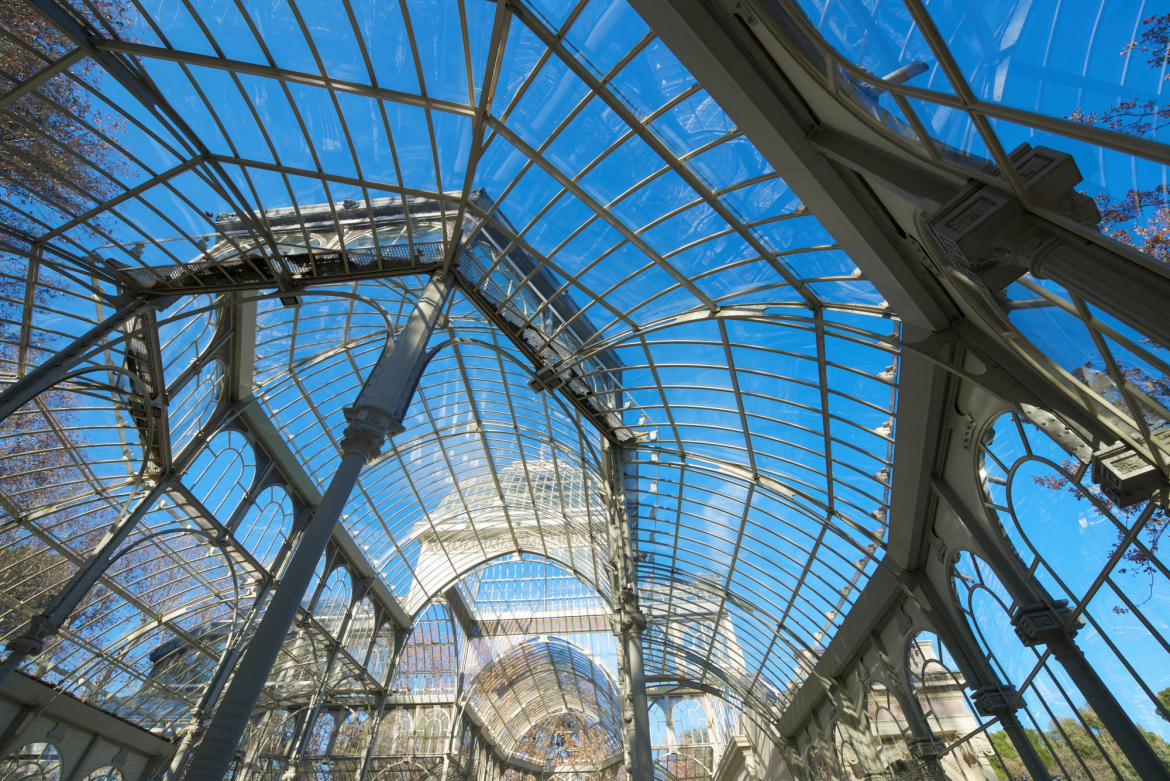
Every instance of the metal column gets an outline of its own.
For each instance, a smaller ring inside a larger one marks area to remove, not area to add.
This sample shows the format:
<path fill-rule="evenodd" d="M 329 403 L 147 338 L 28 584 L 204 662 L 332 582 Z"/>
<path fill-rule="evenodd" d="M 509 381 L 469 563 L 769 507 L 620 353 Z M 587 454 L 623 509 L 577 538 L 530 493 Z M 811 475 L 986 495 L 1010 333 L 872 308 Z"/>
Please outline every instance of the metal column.
<path fill-rule="evenodd" d="M 1170 781 L 1170 772 L 1107 686 L 1084 656 L 1074 639 L 1080 627 L 1080 619 L 1073 620 L 1066 600 L 1053 600 L 1044 593 L 1043 587 L 1033 581 L 1032 586 L 1044 601 L 1021 604 L 1020 595 L 1011 594 L 1019 606 L 1010 617 L 1017 636 L 1025 647 L 1047 646 L 1053 656 L 1062 666 L 1088 704 L 1107 727 L 1119 747 L 1142 779 Z"/>
<path fill-rule="evenodd" d="M 624 473 L 621 452 L 609 442 L 604 442 L 602 454 L 604 475 L 609 487 L 609 516 L 607 520 L 607 539 L 610 558 L 611 592 L 617 602 L 614 606 L 614 624 L 622 653 L 620 666 L 626 739 L 629 751 L 629 768 L 632 781 L 653 781 L 653 768 L 643 654 L 642 632 L 648 622 L 639 607 L 623 483 Z"/>
<path fill-rule="evenodd" d="M 623 609 L 621 615 L 621 632 L 628 703 L 632 712 L 632 722 L 627 729 L 630 742 L 630 773 L 632 781 L 653 781 L 653 769 L 645 675 L 643 659 L 642 632 L 646 622 L 645 617 L 636 606 L 629 607 L 623 593 Z"/>
<path fill-rule="evenodd" d="M 1170 772 L 1136 726 L 1074 641 L 1067 637 L 1048 640 L 1048 646 L 1093 710 L 1101 720 L 1140 777 L 1149 781 L 1170 781 Z"/>
<path fill-rule="evenodd" d="M 1036 278 L 1053 280 L 1070 292 L 1095 305 L 1164 347 L 1170 345 L 1170 318 L 1166 317 L 1167 303 L 1170 298 L 1170 277 L 1152 263 L 1145 265 L 1081 239 L 1067 231 L 1051 229 L 1046 226 L 1027 236 L 1019 259 Z"/>
<path fill-rule="evenodd" d="M 341 443 L 342 459 L 322 500 L 304 532 L 284 576 L 211 721 L 206 735 L 194 755 L 185 778 L 189 781 L 222 781 L 231 763 L 250 716 L 314 572 L 365 464 L 379 453 L 385 437 L 402 432 L 402 421 L 427 359 L 426 345 L 445 305 L 450 289 L 450 276 L 435 276 L 428 284 L 404 328 L 395 341 L 384 350 L 352 407 L 345 410 L 348 423 Z"/>
<path fill-rule="evenodd" d="M 212 708 L 228 678 L 243 648 L 246 644 L 250 628 L 260 614 L 271 586 L 271 580 L 266 580 L 263 586 L 258 592 L 248 615 L 238 630 L 238 635 L 232 647 L 227 649 L 217 665 L 209 683 L 191 717 L 189 724 L 180 730 L 182 739 L 162 777 L 162 781 L 175 781 L 183 775 L 191 750 L 202 733 L 208 711 Z"/>
<path fill-rule="evenodd" d="M 1013 686 L 1002 681 L 970 635 L 962 631 L 963 619 L 955 611 L 953 601 L 940 593 L 930 579 L 924 577 L 918 584 L 930 607 L 932 626 L 946 647 L 953 654 L 968 685 L 973 691 L 971 698 L 977 712 L 983 716 L 997 718 L 1003 730 L 1008 736 L 1033 781 L 1046 781 L 1051 777 L 1034 744 L 1029 739 L 1015 712 L 1025 707 L 1025 703 Z M 947 502 L 960 500 L 954 496 Z"/>

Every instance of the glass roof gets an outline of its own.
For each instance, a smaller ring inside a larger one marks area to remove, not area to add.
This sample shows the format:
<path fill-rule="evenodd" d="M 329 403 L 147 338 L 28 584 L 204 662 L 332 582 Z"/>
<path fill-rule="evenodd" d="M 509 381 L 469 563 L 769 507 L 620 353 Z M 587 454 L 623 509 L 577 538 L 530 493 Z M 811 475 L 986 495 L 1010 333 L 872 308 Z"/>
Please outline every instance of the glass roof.
<path fill-rule="evenodd" d="M 458 589 L 473 614 L 490 611 L 493 597 L 474 581 L 492 561 L 539 561 L 576 582 L 582 616 L 611 611 L 602 441 L 621 445 L 640 596 L 648 616 L 647 677 L 692 681 L 770 717 L 782 709 L 884 555 L 899 376 L 897 315 L 755 147 L 624 0 L 558 2 L 279 0 L 258 4 L 164 2 L 106 18 L 91 4 L 73 12 L 105 60 L 79 57 L 46 80 L 80 88 L 89 106 L 50 105 L 65 127 L 103 149 L 103 161 L 71 183 L 72 201 L 51 200 L 32 180 L 9 179 L 4 248 L 32 265 L 4 267 L 4 358 L 8 377 L 20 376 L 113 312 L 115 294 L 145 291 L 177 296 L 158 316 L 158 346 L 151 347 L 147 315 L 101 343 L 67 384 L 16 417 L 54 454 L 45 467 L 16 458 L 0 485 L 7 541 L 50 552 L 68 570 L 101 536 L 83 518 L 94 506 L 109 520 L 129 513 L 162 474 L 175 478 L 147 516 L 142 551 L 107 579 L 120 605 L 65 633 L 69 647 L 37 674 L 66 681 L 76 695 L 169 733 L 199 698 L 172 681 L 182 706 L 148 709 L 154 652 L 175 637 L 198 639 L 251 610 L 312 491 L 323 491 L 338 462 L 343 416 L 386 341 L 402 327 L 431 272 L 451 259 L 458 283 L 401 433 L 365 471 L 343 516 L 353 567 L 384 586 L 367 614 L 366 646 L 346 650 L 340 663 L 356 692 L 387 686 L 369 640 L 396 609 L 411 621 Z M 508 752 L 520 750 L 543 715 L 584 714 L 607 760 L 621 743 L 614 681 L 581 647 L 549 637 L 493 659 L 468 688 L 469 701 Z M 330 601 L 372 586 L 331 581 L 324 569 L 305 635 L 341 637 Z M 122 688 L 87 681 L 89 666 L 123 656 Z M 146 414 L 129 399 L 148 384 L 165 391 L 165 418 Z M 35 72 L 59 58 L 64 43 L 24 40 Z M 280 448 L 238 434 L 244 420 L 272 425 Z M 267 481 L 274 462 L 286 473 L 287 495 Z M 523 685 L 506 694 L 488 681 L 494 674 Z M 274 679 L 266 697 L 300 697 Z M 309 653 L 303 644 L 285 654 L 286 669 Z M 253 509 L 235 509 L 261 489 L 270 491 Z M 21 99 L 53 103 L 47 86 Z"/>
<path fill-rule="evenodd" d="M 588 736 L 581 742 L 585 745 L 563 764 L 600 765 L 620 755 L 622 746 L 621 715 L 617 685 L 600 662 L 578 647 L 562 640 L 520 644 L 492 661 L 480 671 L 468 688 L 466 703 L 478 720 L 486 725 L 498 746 L 517 758 L 550 765 L 547 745 L 542 745 L 538 728 L 555 717 L 574 716 L 583 723 L 577 729 Z"/>
<path fill-rule="evenodd" d="M 780 0 L 774 26 L 799 64 L 869 128 L 935 168 L 1013 196 L 1044 222 L 1150 268 L 1167 263 L 1167 115 L 1167 15 L 1158 3 L 925 2 L 914 0 L 875 4 L 857 0 Z M 1155 433 L 1170 420 L 1159 378 L 1165 374 L 1164 337 L 1152 338 L 1118 314 L 1042 275 L 1026 274 L 993 295 L 959 283 L 959 295 L 988 304 L 999 333 L 1012 333 L 1011 346 L 1028 360 L 1042 363 L 1066 395 L 1152 463 L 1166 464 L 1165 436 Z M 1081 180 L 1072 183 L 1082 202 L 1049 203 L 1037 190 L 1029 147 L 1042 147 L 1070 157 Z"/>
<path fill-rule="evenodd" d="M 499 755 L 522 767 L 591 766 L 619 775 L 625 737 L 609 526 L 616 500 L 625 500 L 649 683 L 710 694 L 775 726 L 886 555 L 902 373 L 900 316 L 756 146 L 626 0 L 273 0 L 258 4 L 211 0 L 34 0 L 59 26 L 41 35 L 1 22 L 0 117 L 0 383 L 10 386 L 128 306 L 67 375 L 0 423 L 0 629 L 12 640 L 123 523 L 132 526 L 103 575 L 44 653 L 21 668 L 57 689 L 170 739 L 206 708 L 224 651 L 250 632 L 278 584 L 298 531 L 338 468 L 345 415 L 386 344 L 399 335 L 432 274 L 451 269 L 455 283 L 401 431 L 363 471 L 261 695 L 267 713 L 306 707 L 319 688 L 353 712 L 396 706 L 399 726 L 445 707 L 464 711 Z M 1121 238 L 1140 262 L 1167 261 L 1166 32 L 1148 4 L 909 0 L 779 0 L 743 34 L 781 43 L 784 71 L 831 132 L 862 135 L 941 181 L 980 184 L 1089 243 Z M 1113 434 L 1164 468 L 1170 404 L 1162 346 L 1054 281 L 1026 275 L 999 291 L 958 290 L 1016 349 Z M 1024 143 L 1070 154 L 1103 221 L 1035 203 Z"/>

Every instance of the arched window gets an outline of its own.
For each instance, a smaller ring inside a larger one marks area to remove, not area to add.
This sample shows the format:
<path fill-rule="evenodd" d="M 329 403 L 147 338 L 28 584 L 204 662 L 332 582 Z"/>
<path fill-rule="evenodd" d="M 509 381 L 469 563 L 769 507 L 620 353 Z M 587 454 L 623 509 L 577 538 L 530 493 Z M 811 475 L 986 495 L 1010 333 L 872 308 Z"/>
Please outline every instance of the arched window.
<path fill-rule="evenodd" d="M 271 571 L 275 558 L 291 531 L 293 520 L 293 507 L 291 499 L 286 491 L 278 486 L 268 486 L 258 494 L 253 504 L 233 533 L 241 543 L 263 566 Z"/>
<path fill-rule="evenodd" d="M 251 446 L 242 432 L 228 429 L 213 436 L 188 470 L 183 480 L 193 495 L 223 524 L 227 523 L 252 482 L 255 472 L 255 457 Z"/>
<path fill-rule="evenodd" d="M 668 750 L 673 747 L 670 738 L 664 706 L 662 701 L 657 701 L 650 707 L 649 714 L 651 745 L 655 748 Z"/>
<path fill-rule="evenodd" d="M 394 641 L 393 631 L 389 625 L 384 625 L 379 631 L 374 641 L 367 664 L 367 670 L 371 677 L 379 684 L 385 684 L 390 665 L 392 660 Z"/>
<path fill-rule="evenodd" d="M 921 631 L 909 639 L 906 652 L 906 664 L 910 690 L 931 733 L 949 749 L 942 759 L 945 771 L 960 777 L 992 776 L 995 767 L 1004 768 L 1002 760 L 998 758 L 986 732 L 990 720 L 980 715 L 969 697 L 969 688 L 956 662 L 938 636 L 931 632 Z M 1003 734 L 998 740 L 1008 740 Z M 1000 733 L 998 726 L 993 731 Z"/>
<path fill-rule="evenodd" d="M 899 763 L 909 768 L 912 759 L 910 748 L 914 738 L 907 722 L 900 703 L 887 686 L 879 681 L 871 680 L 866 695 L 865 711 L 878 762 L 883 769 L 892 767 Z"/>
<path fill-rule="evenodd" d="M 857 751 L 847 731 L 843 725 L 836 723 L 832 732 L 834 748 L 839 765 L 842 769 L 844 777 L 862 781 L 865 777 L 865 771 Z"/>
<path fill-rule="evenodd" d="M 122 772 L 117 768 L 111 765 L 102 767 L 95 770 L 90 773 L 85 777 L 84 781 L 123 781 L 124 778 Z"/>
<path fill-rule="evenodd" d="M 682 753 L 671 753 L 662 756 L 655 761 L 656 768 L 660 768 L 666 773 L 665 778 L 675 781 L 707 781 L 710 777 L 710 769 L 693 757 Z M 662 774 L 656 771 L 655 776 L 658 777 Z"/>
<path fill-rule="evenodd" d="M 351 579 L 347 570 L 342 566 L 335 567 L 327 578 L 324 586 L 318 597 L 313 609 L 313 615 L 321 625 L 335 637 L 339 635 L 340 630 L 351 601 Z"/>
<path fill-rule="evenodd" d="M 324 756 L 328 751 L 330 742 L 337 726 L 337 713 L 329 711 L 321 711 L 316 717 L 305 745 L 305 755 L 310 756 Z"/>
<path fill-rule="evenodd" d="M 1170 754 L 1170 716 L 1163 699 L 1170 691 L 1170 573 L 1158 550 L 1170 522 L 1170 513 L 1147 502 L 1137 502 L 1123 509 L 1107 499 L 1092 482 L 1089 466 L 1069 455 L 1039 427 L 1017 415 L 1000 416 L 982 437 L 978 474 L 988 515 L 1000 525 L 1024 565 L 1055 599 L 1068 601 L 1069 608 L 1079 610 L 1084 623 L 1075 640 L 1091 665 L 1133 721 L 1140 725 L 1157 752 Z"/>
<path fill-rule="evenodd" d="M 966 552 L 959 552 L 952 561 L 952 586 L 954 595 L 982 651 L 1000 680 L 1013 685 L 1020 691 L 1024 705 L 1017 715 L 1052 775 L 1075 779 L 1083 767 L 1095 768 L 1091 777 L 1111 778 L 1117 774 L 1136 774 L 1117 745 L 1108 728 L 1089 706 L 1062 666 L 1045 653 L 1043 647 L 1026 648 L 1017 636 L 1011 623 L 1011 612 L 1015 606 L 998 577 L 985 561 Z M 1010 774 L 1023 766 L 1007 742 L 995 744 Z"/>
<path fill-rule="evenodd" d="M 225 375 L 223 362 L 217 359 L 208 362 L 200 371 L 198 376 L 188 381 L 172 397 L 168 412 L 168 418 L 172 449 L 175 454 L 181 453 L 183 449 L 208 421 L 222 393 Z"/>
<path fill-rule="evenodd" d="M 388 711 L 383 718 L 378 731 L 374 750 L 374 754 L 383 756 L 409 753 L 412 733 L 412 722 L 410 713 L 402 708 Z"/>
<path fill-rule="evenodd" d="M 710 770 L 714 764 L 714 751 L 706 711 L 701 702 L 695 699 L 682 699 L 673 706 L 672 723 L 678 754 L 691 757 Z"/>
<path fill-rule="evenodd" d="M 355 710 L 345 714 L 337 729 L 337 736 L 330 754 L 333 757 L 363 757 L 369 740 L 370 713 L 365 710 Z"/>
<path fill-rule="evenodd" d="M 274 710 L 256 713 L 251 720 L 245 741 L 247 745 L 255 747 L 260 756 L 283 756 L 288 748 L 296 727 L 297 718 L 295 714 L 282 710 Z"/>
<path fill-rule="evenodd" d="M 0 779 L 7 781 L 60 781 L 62 766 L 61 754 L 55 745 L 45 742 L 36 742 L 26 744 L 10 754 L 0 764 Z"/>
<path fill-rule="evenodd" d="M 455 639 L 451 618 L 445 605 L 436 603 L 428 607 L 416 620 L 410 636 L 401 653 L 395 672 L 393 688 L 414 694 L 454 694 L 458 668 Z"/>
<path fill-rule="evenodd" d="M 349 652 L 359 664 L 364 664 L 367 651 L 374 634 L 377 618 L 373 605 L 368 597 L 360 600 L 354 609 L 347 632 L 346 647 Z"/>
<path fill-rule="evenodd" d="M 158 329 L 158 335 L 165 380 L 169 385 L 186 369 L 194 363 L 211 344 L 219 320 L 220 310 L 210 309 L 170 322 L 162 322 Z M 211 296 L 198 295 L 188 298 L 183 298 L 159 314 L 157 320 L 161 322 L 180 315 L 208 307 L 213 303 Z"/>
<path fill-rule="evenodd" d="M 711 743 L 705 707 L 696 699 L 684 699 L 677 702 L 673 709 L 672 719 L 677 746 L 707 744 Z"/>
<path fill-rule="evenodd" d="M 438 708 L 431 708 L 420 717 L 420 722 L 416 731 L 416 743 L 417 749 L 420 753 L 435 754 L 445 751 L 445 740 L 448 733 L 450 718 L 446 712 Z"/>
<path fill-rule="evenodd" d="M 425 769 L 416 763 L 407 761 L 396 761 L 391 764 L 378 767 L 371 775 L 372 781 L 429 781 L 433 776 Z"/>

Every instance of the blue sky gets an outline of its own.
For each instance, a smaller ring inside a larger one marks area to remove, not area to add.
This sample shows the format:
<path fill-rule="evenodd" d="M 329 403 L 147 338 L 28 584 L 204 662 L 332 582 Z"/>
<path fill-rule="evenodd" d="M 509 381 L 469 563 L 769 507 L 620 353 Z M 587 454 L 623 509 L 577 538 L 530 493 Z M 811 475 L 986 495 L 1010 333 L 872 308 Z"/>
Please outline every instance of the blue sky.
<path fill-rule="evenodd" d="M 494 217 L 571 297 L 623 365 L 624 423 L 657 436 L 638 466 L 639 548 L 648 555 L 643 577 L 705 577 L 730 584 L 745 602 L 724 605 L 748 657 L 733 677 L 747 681 L 762 664 L 771 686 L 782 687 L 793 674 L 795 646 L 825 644 L 874 565 L 865 554 L 887 496 L 875 476 L 890 460 L 890 436 L 883 435 L 897 391 L 879 376 L 898 361 L 879 340 L 899 332 L 876 291 L 813 215 L 798 215 L 799 198 L 623 0 L 536 4 L 537 24 L 564 35 L 567 57 L 548 52 L 535 31 L 516 18 L 509 26 L 482 157 L 466 181 L 496 4 L 484 1 L 352 2 L 356 31 L 340 3 L 298 2 L 299 20 L 285 0 L 243 6 L 210 0 L 192 3 L 153 2 L 142 17 L 124 34 L 140 43 L 311 75 L 292 82 L 144 56 L 144 68 L 251 206 L 262 209 L 445 191 L 482 187 L 497 203 Z M 582 435 L 573 413 L 528 390 L 514 350 L 459 299 L 455 331 L 498 345 L 444 351 L 406 421 L 414 452 L 368 472 L 349 510 L 351 530 L 398 594 L 409 593 L 417 551 L 402 542 L 460 481 L 516 461 L 550 456 L 549 436 L 577 473 L 595 472 L 596 434 Z M 1102 109 L 1123 98 L 1161 99 L 1162 73 L 1121 50 L 1155 9 L 1148 3 L 934 1 L 928 10 L 977 98 L 1055 118 Z M 322 359 L 293 377 L 282 374 L 290 361 L 377 332 L 410 296 L 381 282 L 325 291 L 296 312 L 260 305 L 260 397 L 313 476 L 323 481 L 334 467 L 342 414 L 376 355 L 376 344 Z M 187 171 L 119 206 L 104 238 L 70 230 L 75 249 L 102 246 L 101 254 L 136 265 L 127 248 L 147 240 L 140 262 L 150 265 L 192 260 L 200 251 L 190 238 L 212 231 L 205 213 L 234 209 L 198 172 Z M 903 5 L 884 2 L 875 21 L 865 3 L 803 1 L 803 8 L 841 53 L 879 76 L 917 59 L 931 67 L 908 84 L 948 95 L 956 93 Z M 1163 183 L 1164 166 L 997 119 L 993 124 L 1003 147 L 1044 143 L 1075 155 L 1090 196 Z M 99 90 L 128 120 L 119 141 L 136 156 L 119 179 L 129 187 L 181 163 L 183 144 L 110 79 Z M 1055 308 L 1013 314 L 1020 328 L 1066 370 L 1100 359 L 1077 322 L 1062 323 Z M 965 113 L 911 100 L 933 137 L 977 157 L 988 155 Z M 1062 524 L 1088 507 L 1019 479 L 1019 498 Z M 1085 648 L 1117 681 L 1129 709 L 1148 728 L 1162 728 L 1114 662 L 1086 632 Z M 165 329 L 172 377 L 210 337 L 205 326 Z M 1058 571 L 1100 553 L 1101 539 L 1048 534 Z M 674 316 L 715 306 L 768 304 L 767 317 L 673 322 Z M 1148 659 L 1166 651 L 1105 604 L 1096 612 Z M 1166 605 L 1160 580 L 1145 614 L 1165 632 Z M 748 490 L 744 470 L 758 470 L 780 486 Z M 445 449 L 421 438 L 435 427 L 449 431 Z M 612 97 L 590 96 L 589 78 L 603 79 Z M 66 332 L 81 325 L 53 315 L 44 324 Z M 809 302 L 828 304 L 820 321 L 809 314 Z M 787 634 L 773 645 L 774 626 L 782 615 Z M 48 224 L 66 219 L 41 205 Z M 830 507 L 834 530 L 819 537 Z M 520 280 L 497 268 L 501 285 Z M 308 83 L 333 78 L 335 91 Z M 471 435 L 473 422 L 494 433 Z"/>

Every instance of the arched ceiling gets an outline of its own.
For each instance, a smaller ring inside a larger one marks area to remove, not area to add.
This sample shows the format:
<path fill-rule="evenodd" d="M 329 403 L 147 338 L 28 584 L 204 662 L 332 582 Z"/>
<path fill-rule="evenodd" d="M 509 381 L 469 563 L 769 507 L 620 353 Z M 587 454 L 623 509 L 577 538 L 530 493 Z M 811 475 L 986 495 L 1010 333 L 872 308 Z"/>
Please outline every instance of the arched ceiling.
<path fill-rule="evenodd" d="M 492 661 L 478 673 L 469 685 L 463 699 L 473 716 L 500 749 L 518 759 L 554 766 L 567 763 L 558 762 L 554 751 L 542 760 L 539 746 L 534 745 L 533 729 L 550 726 L 549 717 L 568 715 L 578 718 L 594 753 L 587 765 L 601 764 L 619 754 L 623 744 L 620 700 L 616 683 L 601 663 L 578 646 L 560 639 L 551 638 L 520 643 Z"/>
<path fill-rule="evenodd" d="M 743 28 L 823 115 L 791 123 L 800 143 L 765 150 L 721 107 L 627 0 L 276 0 L 267 3 L 75 4 L 30 0 L 60 33 L 34 40 L 4 31 L 27 59 L 27 73 L 8 74 L 0 111 L 23 128 L 33 107 L 56 118 L 59 135 L 33 127 L 27 136 L 52 160 L 94 153 L 53 198 L 28 144 L 5 144 L 1 342 L 6 379 L 23 377 L 137 296 L 168 294 L 158 315 L 140 312 L 88 354 L 64 386 L 42 393 L 3 434 L 10 447 L 0 491 L 3 530 L 46 572 L 77 566 L 111 522 L 143 504 L 143 528 L 199 532 L 144 544 L 151 578 L 139 578 L 133 556 L 104 580 L 134 631 L 78 621 L 42 677 L 104 704 L 134 695 L 166 715 L 133 717 L 168 729 L 198 698 L 145 688 L 151 649 L 178 636 L 197 649 L 200 633 L 181 619 L 215 604 L 217 622 L 242 612 L 271 572 L 242 539 L 229 501 L 248 487 L 207 488 L 194 470 L 215 430 L 245 416 L 290 453 L 282 468 L 304 482 L 279 512 L 291 520 L 335 470 L 343 415 L 384 344 L 402 326 L 428 275 L 449 262 L 458 285 L 401 434 L 363 474 L 343 519 L 354 567 L 381 587 L 378 605 L 401 626 L 485 562 L 516 553 L 553 562 L 609 601 L 601 443 L 619 444 L 651 678 L 697 682 L 770 719 L 781 713 L 886 553 L 902 373 L 902 322 L 945 328 L 949 311 L 900 268 L 896 240 L 845 220 L 857 187 L 823 187 L 835 132 L 865 136 L 931 185 L 893 217 L 908 226 L 915 205 L 938 206 L 969 178 L 1028 201 L 1009 151 L 1021 142 L 1049 144 L 1080 158 L 1087 188 L 1115 201 L 1163 184 L 1164 144 L 1112 131 L 1063 100 L 1072 76 L 1028 53 L 1067 16 L 1021 3 L 995 7 L 996 25 L 964 25 L 969 3 L 780 1 L 775 16 Z M 1127 67 L 1093 83 L 1105 103 L 1159 97 L 1162 71 Z M 1018 339 L 1073 371 L 1084 358 L 1033 329 Z M 1109 48 L 1132 19 L 1076 44 L 1085 62 Z M 10 601 L 31 616 L 63 577 L 59 575 Z M 120 664 L 117 690 L 92 684 L 91 668 Z M 1037 215 L 1100 245 L 1107 241 L 1062 215 Z M 1073 309 L 1058 284 L 1027 290 Z M 167 474 L 175 485 L 148 496 L 149 478 Z M 77 90 L 81 103 L 57 103 L 58 85 Z M 922 62 L 921 81 L 893 76 Z M 185 604 L 167 590 L 182 580 Z"/>
<path fill-rule="evenodd" d="M 253 397 L 313 487 L 324 489 L 337 463 L 343 416 L 388 336 L 402 325 L 427 276 L 446 258 L 454 263 L 458 288 L 400 435 L 362 475 L 342 522 L 372 572 L 408 618 L 482 562 L 515 551 L 555 560 L 608 598 L 601 442 L 620 444 L 641 596 L 649 617 L 647 675 L 699 680 L 762 712 L 774 713 L 833 634 L 884 552 L 899 375 L 898 316 L 768 161 L 624 0 L 546 4 L 404 0 L 396 5 L 279 0 L 275 3 L 107 19 L 62 17 L 101 65 L 54 77 L 75 79 L 123 129 L 108 134 L 121 166 L 102 174 L 110 191 L 79 210 L 26 193 L 22 229 L 42 247 L 45 273 L 83 307 L 54 337 L 64 341 L 105 317 L 91 301 L 116 289 L 231 297 L 234 359 L 222 364 L 221 398 L 242 405 Z M 253 310 L 240 303 L 244 288 L 260 291 Z M 124 420 L 118 436 L 138 436 Z"/>

